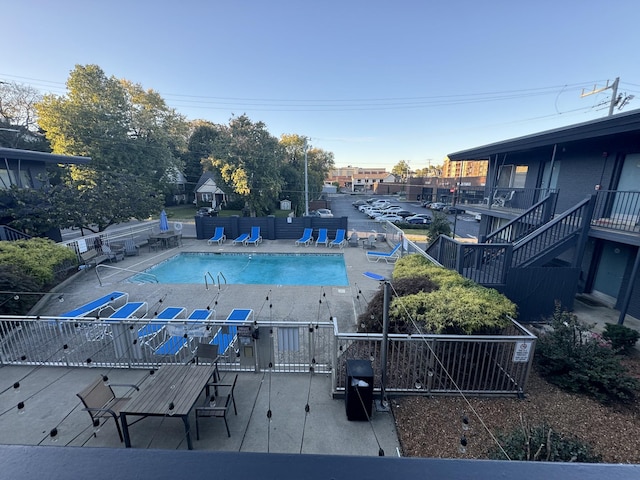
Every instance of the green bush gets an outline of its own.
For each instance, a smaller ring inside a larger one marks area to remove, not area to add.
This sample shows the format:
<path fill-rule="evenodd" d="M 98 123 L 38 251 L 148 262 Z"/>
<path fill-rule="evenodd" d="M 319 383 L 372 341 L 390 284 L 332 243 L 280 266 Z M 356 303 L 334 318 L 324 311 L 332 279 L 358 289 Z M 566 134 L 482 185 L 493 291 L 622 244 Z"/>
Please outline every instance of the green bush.
<path fill-rule="evenodd" d="M 477 286 L 471 287 L 454 286 L 447 288 L 443 288 L 427 293 L 423 292 L 394 299 L 391 303 L 390 310 L 390 318 L 399 318 L 408 316 L 414 319 L 425 333 L 446 334 L 495 334 L 510 324 L 507 316 L 516 316 L 516 307 L 511 301 L 495 290 Z"/>
<path fill-rule="evenodd" d="M 605 339 L 611 342 L 612 348 L 618 352 L 625 354 L 630 354 L 634 347 L 640 337 L 640 332 L 622 325 L 607 323 L 603 335 Z"/>
<path fill-rule="evenodd" d="M 477 284 L 471 280 L 464 277 L 456 272 L 434 264 L 428 261 L 424 256 L 417 254 L 409 254 L 397 260 L 392 276 L 394 281 L 403 278 L 427 277 L 439 288 L 446 288 L 454 286 L 459 286 L 468 287 L 477 286 Z"/>
<path fill-rule="evenodd" d="M 16 265 L 26 274 L 31 277 L 43 288 L 50 284 L 54 281 L 57 268 L 61 265 L 78 260 L 74 252 L 69 248 L 57 245 L 51 240 L 40 238 L 33 238 L 28 240 L 21 240 L 9 242 L 0 242 L 0 265 Z"/>
<path fill-rule="evenodd" d="M 626 368 L 621 364 L 610 344 L 600 336 L 591 332 L 589 326 L 579 321 L 575 315 L 561 309 L 557 304 L 551 323 L 552 331 L 542 334 L 538 339 L 535 355 L 535 362 L 541 375 L 549 381 L 571 392 L 588 394 L 604 404 L 615 402 L 630 403 L 635 400 L 636 391 L 640 388 L 640 382 L 628 375 Z"/>
<path fill-rule="evenodd" d="M 590 445 L 574 436 L 564 436 L 553 430 L 548 425 L 542 424 L 532 427 L 524 424 L 510 432 L 497 435 L 498 441 L 511 460 L 531 461 L 566 462 L 597 463 L 601 461 L 601 457 L 595 454 Z M 504 453 L 496 446 L 490 450 L 489 455 L 491 459 L 505 460 Z"/>

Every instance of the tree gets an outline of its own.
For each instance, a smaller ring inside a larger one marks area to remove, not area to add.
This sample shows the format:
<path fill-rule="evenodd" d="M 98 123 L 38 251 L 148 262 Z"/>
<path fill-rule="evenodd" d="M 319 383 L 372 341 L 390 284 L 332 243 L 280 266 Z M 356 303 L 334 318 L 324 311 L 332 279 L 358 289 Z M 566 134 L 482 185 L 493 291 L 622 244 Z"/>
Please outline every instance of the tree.
<path fill-rule="evenodd" d="M 432 221 L 428 228 L 428 235 L 430 242 L 434 242 L 440 235 L 444 235 L 449 236 L 452 234 L 451 226 L 445 214 L 436 210 L 433 215 Z"/>
<path fill-rule="evenodd" d="M 50 148 L 48 143 L 39 130 L 36 120 L 35 104 L 42 98 L 39 92 L 32 87 L 12 82 L 0 82 L 0 146 L 4 147 L 49 152 Z"/>
<path fill-rule="evenodd" d="M 212 155 L 216 148 L 217 142 L 221 141 L 223 133 L 224 127 L 204 120 L 197 120 L 191 123 L 191 133 L 188 138 L 187 149 L 182 156 L 185 166 L 184 173 L 189 184 L 195 185 L 204 171 L 203 163 Z"/>
<path fill-rule="evenodd" d="M 162 208 L 164 194 L 168 189 L 168 180 L 174 171 L 183 169 L 178 154 L 185 148 L 188 125 L 183 117 L 167 106 L 158 93 L 127 81 L 109 77 L 96 65 L 81 66 L 77 65 L 69 76 L 66 96 L 47 95 L 36 106 L 39 123 L 46 133 L 55 153 L 88 156 L 93 160 L 89 165 L 72 166 L 62 179 L 67 189 L 68 198 L 63 205 L 73 211 L 61 219 L 61 227 L 68 221 L 78 222 L 75 226 L 101 231 L 110 225 L 132 218 L 143 219 Z"/>
<path fill-rule="evenodd" d="M 243 198 L 252 216 L 259 216 L 271 213 L 280 194 L 282 187 L 281 169 L 283 153 L 277 139 L 269 134 L 263 122 L 254 123 L 245 115 L 231 119 L 229 126 L 221 130 L 221 138 L 215 144 L 214 152 L 209 159 L 210 166 L 219 173 L 222 179 L 236 194 Z"/>
<path fill-rule="evenodd" d="M 392 168 L 391 173 L 401 178 L 406 181 L 409 176 L 411 172 L 410 167 L 407 161 L 401 160 Z"/>
<path fill-rule="evenodd" d="M 279 142 L 285 153 L 283 162 L 282 175 L 284 180 L 283 191 L 283 196 L 291 200 L 296 214 L 302 214 L 305 210 L 304 190 L 305 186 L 304 177 L 304 166 L 305 146 L 307 146 L 307 179 L 309 196 L 310 200 L 316 198 L 320 195 L 327 174 L 334 165 L 333 154 L 318 148 L 308 147 L 306 137 L 295 134 L 282 134 Z"/>

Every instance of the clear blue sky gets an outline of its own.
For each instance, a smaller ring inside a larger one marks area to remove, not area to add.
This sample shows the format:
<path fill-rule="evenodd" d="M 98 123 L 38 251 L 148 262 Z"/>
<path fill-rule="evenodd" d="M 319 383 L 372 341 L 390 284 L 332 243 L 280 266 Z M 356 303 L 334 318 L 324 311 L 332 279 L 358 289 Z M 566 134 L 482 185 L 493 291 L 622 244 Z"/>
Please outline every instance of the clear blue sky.
<path fill-rule="evenodd" d="M 640 75 L 638 23 L 640 4 L 637 0 L 584 1 L 556 0 L 517 1 L 337 0 L 309 1 L 270 0 L 152 1 L 22 0 L 2 4 L 3 46 L 0 58 L 0 81 L 18 81 L 50 93 L 64 94 L 66 80 L 76 64 L 97 64 L 110 76 L 127 79 L 159 92 L 169 105 L 191 120 L 199 118 L 226 125 L 232 116 L 246 113 L 252 121 L 263 121 L 274 137 L 289 132 L 309 137 L 313 145 L 334 153 L 337 166 L 391 167 L 403 159 L 414 169 L 441 163 L 447 153 L 605 116 L 611 90 L 581 99 L 580 94 L 620 77 L 620 92 L 637 96 L 623 111 L 640 107 Z"/>

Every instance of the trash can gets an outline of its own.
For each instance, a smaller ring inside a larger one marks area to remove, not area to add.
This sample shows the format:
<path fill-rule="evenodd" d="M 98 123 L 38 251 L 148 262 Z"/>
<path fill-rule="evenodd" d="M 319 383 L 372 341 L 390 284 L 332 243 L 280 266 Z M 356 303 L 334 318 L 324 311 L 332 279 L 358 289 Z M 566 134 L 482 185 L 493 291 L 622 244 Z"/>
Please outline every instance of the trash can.
<path fill-rule="evenodd" d="M 347 419 L 350 421 L 366 421 L 371 417 L 373 401 L 373 382 L 374 378 L 372 365 L 369 361 L 363 360 L 347 360 L 346 367 L 345 404 Z"/>

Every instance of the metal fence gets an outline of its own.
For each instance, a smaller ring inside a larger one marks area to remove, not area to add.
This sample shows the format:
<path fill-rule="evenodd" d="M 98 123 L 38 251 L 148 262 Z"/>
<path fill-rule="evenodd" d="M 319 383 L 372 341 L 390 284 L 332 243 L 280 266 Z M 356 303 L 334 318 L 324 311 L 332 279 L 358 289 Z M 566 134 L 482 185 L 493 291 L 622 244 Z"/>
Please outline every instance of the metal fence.
<path fill-rule="evenodd" d="M 362 359 L 371 361 L 376 375 L 375 388 L 380 390 L 382 334 L 339 333 L 336 329 L 336 322 L 307 323 L 297 322 L 255 322 L 250 325 L 257 331 L 249 342 L 243 342 L 234 327 L 223 321 L 170 321 L 161 325 L 153 319 L 112 320 L 66 319 L 54 317 L 16 317 L 2 316 L 0 320 L 0 364 L 7 365 L 126 368 L 154 368 L 164 364 L 182 364 L 193 360 L 200 342 L 219 344 L 219 368 L 230 371 L 271 371 L 279 373 L 299 373 L 312 371 L 332 374 L 334 395 L 344 393 L 346 360 Z M 425 335 L 388 335 L 388 346 L 386 391 L 407 394 L 444 394 L 469 393 L 502 395 L 523 393 L 531 366 L 536 337 L 513 320 L 512 326 L 499 335 L 485 336 Z M 169 339 L 173 331 L 173 341 L 185 343 L 175 354 L 158 355 L 158 348 Z M 144 330 L 153 330 L 153 325 L 160 325 L 157 332 L 149 334 Z"/>

